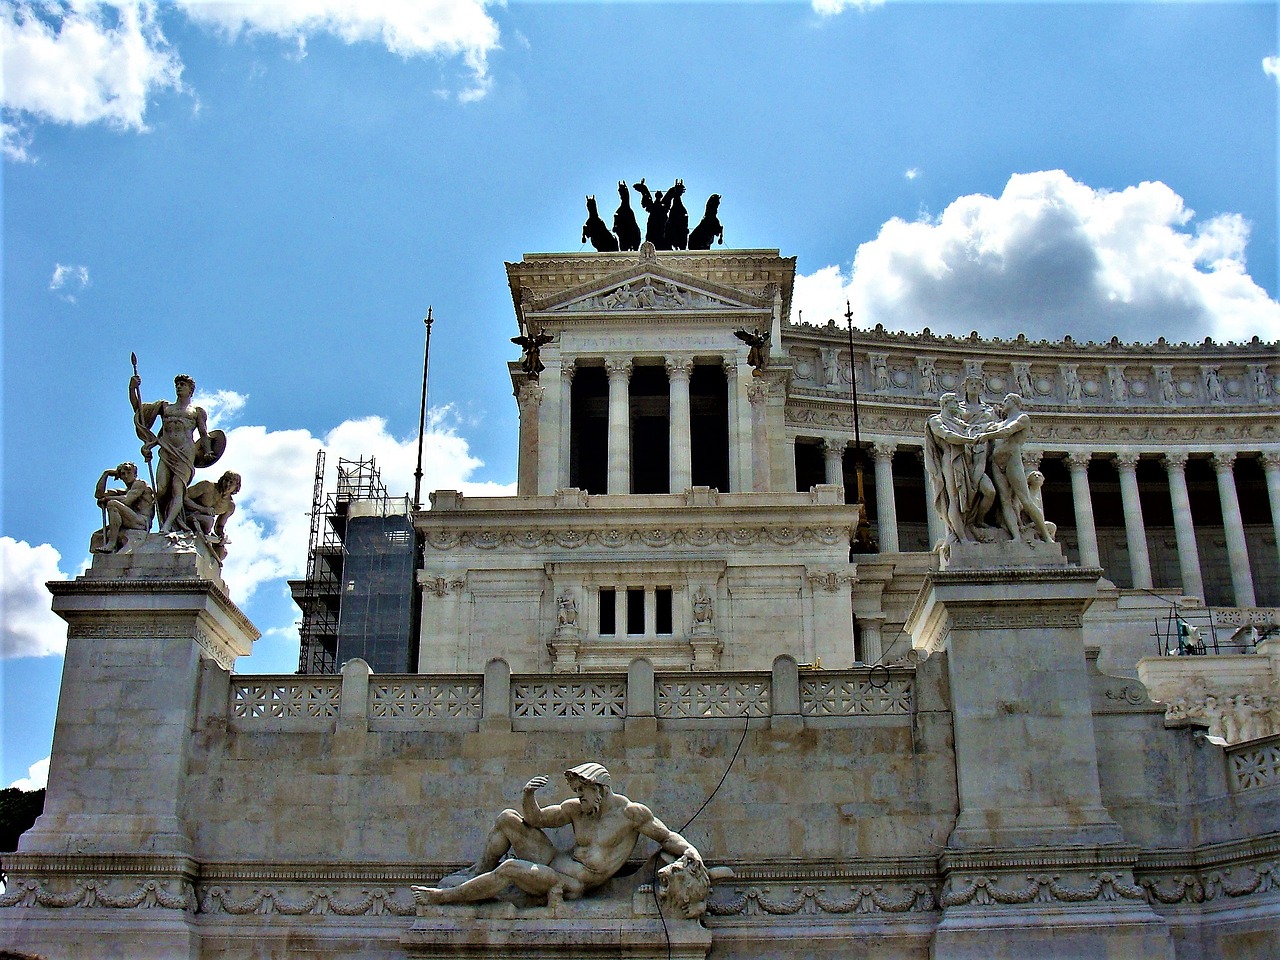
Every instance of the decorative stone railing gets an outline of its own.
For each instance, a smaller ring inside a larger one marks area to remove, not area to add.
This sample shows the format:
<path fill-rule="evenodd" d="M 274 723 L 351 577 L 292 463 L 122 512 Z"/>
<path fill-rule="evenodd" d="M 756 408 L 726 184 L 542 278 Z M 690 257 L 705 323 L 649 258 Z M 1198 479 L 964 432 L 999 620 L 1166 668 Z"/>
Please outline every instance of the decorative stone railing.
<path fill-rule="evenodd" d="M 914 667 L 906 666 L 863 668 L 839 671 L 801 671 L 790 657 L 778 657 L 772 672 L 656 674 L 647 660 L 634 660 L 626 674 L 511 675 L 504 660 L 492 660 L 484 676 L 372 675 L 362 660 L 348 661 L 339 677 L 258 676 L 230 678 L 227 718 L 231 729 L 247 732 L 322 732 L 354 726 L 370 730 L 474 730 L 493 726 L 516 731 L 576 728 L 621 729 L 634 719 L 673 724 L 778 723 L 822 725 L 908 717 L 914 709 Z"/>
<path fill-rule="evenodd" d="M 1275 735 L 1267 738 L 1229 747 L 1226 752 L 1228 764 L 1230 788 L 1234 793 L 1263 787 L 1280 785 L 1280 735 Z"/>

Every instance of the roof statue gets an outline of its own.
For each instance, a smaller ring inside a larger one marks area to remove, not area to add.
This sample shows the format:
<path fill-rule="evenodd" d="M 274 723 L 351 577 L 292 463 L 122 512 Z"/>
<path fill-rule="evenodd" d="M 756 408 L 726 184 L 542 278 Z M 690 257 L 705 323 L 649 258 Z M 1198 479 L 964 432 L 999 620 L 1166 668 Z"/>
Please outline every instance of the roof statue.
<path fill-rule="evenodd" d="M 748 365 L 753 368 L 753 376 L 761 376 L 768 365 L 769 353 L 769 333 L 767 329 L 762 333 L 748 331 L 741 329 L 734 331 L 735 337 L 748 344 L 750 348 L 747 359 Z"/>
<path fill-rule="evenodd" d="M 541 347 L 554 340 L 554 336 L 545 332 L 531 333 L 509 339 L 522 348 L 522 355 L 519 362 L 521 368 L 532 380 L 537 380 L 545 367 L 540 358 Z"/>
<path fill-rule="evenodd" d="M 613 218 L 612 232 L 600 216 L 594 194 L 586 197 L 588 217 L 582 228 L 581 243 L 590 242 L 597 252 L 633 251 L 641 248 L 642 240 L 652 244 L 655 250 L 709 249 L 716 239 L 723 245 L 723 229 L 717 217 L 721 195 L 713 193 L 707 200 L 704 216 L 691 233 L 689 227 L 689 216 L 683 200 L 686 189 L 682 179 L 677 179 L 671 189 L 652 191 L 643 178 L 631 187 L 641 195 L 641 205 L 648 215 L 643 235 L 631 204 L 629 189 L 625 181 L 618 181 L 619 204 Z"/>

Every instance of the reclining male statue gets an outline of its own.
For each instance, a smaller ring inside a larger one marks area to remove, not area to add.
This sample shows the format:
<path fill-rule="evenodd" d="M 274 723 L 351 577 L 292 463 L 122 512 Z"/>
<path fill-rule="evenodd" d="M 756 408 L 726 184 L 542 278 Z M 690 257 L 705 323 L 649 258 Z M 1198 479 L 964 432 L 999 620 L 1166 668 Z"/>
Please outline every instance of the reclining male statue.
<path fill-rule="evenodd" d="M 512 885 L 529 894 L 573 901 L 610 880 L 625 863 L 642 835 L 656 841 L 667 856 L 677 861 L 659 872 L 660 894 L 677 878 L 681 884 L 700 877 L 702 889 L 680 896 L 673 892 L 683 912 L 697 917 L 710 891 L 710 879 L 698 851 L 677 833 L 666 827 L 645 805 L 613 792 L 609 773 L 601 764 L 588 762 L 566 771 L 565 777 L 575 796 L 557 805 L 540 807 L 534 794 L 550 781 L 544 776 L 533 777 L 522 790 L 522 811 L 507 809 L 500 814 L 486 840 L 482 855 L 472 867 L 443 879 L 440 887 L 413 887 L 419 903 L 440 904 L 474 902 L 495 898 Z M 569 824 L 574 828 L 574 845 L 570 851 L 559 851 L 542 830 Z M 732 872 L 717 869 L 716 876 Z"/>

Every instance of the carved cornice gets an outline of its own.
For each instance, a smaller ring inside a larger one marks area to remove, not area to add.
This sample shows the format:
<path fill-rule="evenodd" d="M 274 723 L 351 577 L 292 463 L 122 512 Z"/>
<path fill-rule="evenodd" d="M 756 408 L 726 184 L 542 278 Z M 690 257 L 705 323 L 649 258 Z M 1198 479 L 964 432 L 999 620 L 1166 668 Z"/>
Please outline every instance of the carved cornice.
<path fill-rule="evenodd" d="M 575 527 L 505 530 L 474 528 L 426 529 L 426 545 L 439 551 L 466 547 L 488 550 L 504 549 L 535 550 L 547 547 L 575 548 L 596 545 L 612 548 L 639 547 L 662 549 L 674 546 L 708 547 L 714 544 L 738 546 L 768 545 L 791 546 L 800 543 L 816 543 L 828 546 L 846 544 L 852 534 L 852 526 L 843 524 L 818 526 L 791 524 L 755 524 L 736 526 L 707 525 L 655 526 L 620 525 L 605 527 Z"/>
<path fill-rule="evenodd" d="M 47 582 L 46 586 L 54 597 L 90 594 L 117 595 L 152 595 L 205 594 L 216 600 L 236 626 L 255 639 L 260 635 L 258 630 L 233 602 L 222 586 L 216 581 L 198 578 L 152 579 L 97 579 L 83 576 L 73 580 Z M 175 616 L 187 611 L 174 610 Z M 79 612 L 67 611 L 75 616 Z M 93 615 L 99 615 L 101 611 L 95 611 Z"/>

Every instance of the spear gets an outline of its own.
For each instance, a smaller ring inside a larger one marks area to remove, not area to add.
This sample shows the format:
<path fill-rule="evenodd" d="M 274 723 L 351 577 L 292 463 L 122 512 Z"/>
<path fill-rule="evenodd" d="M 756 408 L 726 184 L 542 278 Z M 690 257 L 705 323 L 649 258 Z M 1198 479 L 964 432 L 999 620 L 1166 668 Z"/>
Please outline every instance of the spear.
<path fill-rule="evenodd" d="M 140 450 L 147 466 L 153 492 L 156 485 L 152 457 L 152 449 L 155 444 L 156 438 L 149 429 L 142 424 L 140 417 L 140 407 L 134 413 L 135 432 L 144 445 Z M 138 370 L 136 353 L 131 352 L 131 361 L 134 376 L 138 378 L 140 391 L 140 376 Z"/>

